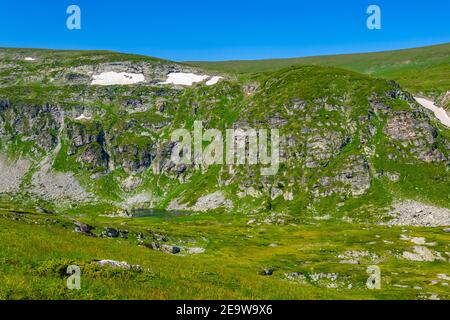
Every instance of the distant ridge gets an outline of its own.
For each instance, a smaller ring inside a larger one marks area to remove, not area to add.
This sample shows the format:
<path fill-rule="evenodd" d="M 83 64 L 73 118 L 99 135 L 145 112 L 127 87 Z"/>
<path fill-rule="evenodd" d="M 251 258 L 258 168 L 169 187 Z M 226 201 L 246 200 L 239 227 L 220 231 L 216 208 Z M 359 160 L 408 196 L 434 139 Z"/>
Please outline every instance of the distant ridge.
<path fill-rule="evenodd" d="M 412 92 L 428 94 L 436 96 L 450 90 L 450 43 L 408 49 L 368 53 L 346 54 L 296 58 L 253 60 L 243 60 L 208 62 L 195 61 L 186 63 L 207 69 L 216 71 L 242 73 L 254 73 L 272 71 L 298 65 L 310 65 L 333 66 L 388 79 L 395 80 Z"/>

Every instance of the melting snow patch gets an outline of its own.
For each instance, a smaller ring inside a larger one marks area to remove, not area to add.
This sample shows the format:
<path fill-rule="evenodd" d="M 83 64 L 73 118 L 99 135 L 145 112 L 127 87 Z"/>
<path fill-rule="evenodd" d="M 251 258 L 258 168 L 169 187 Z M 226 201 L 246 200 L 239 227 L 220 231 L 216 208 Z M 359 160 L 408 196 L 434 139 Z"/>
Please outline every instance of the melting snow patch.
<path fill-rule="evenodd" d="M 209 86 L 217 84 L 222 78 L 223 80 L 223 77 L 219 76 L 212 76 L 214 77 L 210 77 L 212 78 L 206 82 L 206 85 Z"/>
<path fill-rule="evenodd" d="M 28 61 L 35 61 L 36 59 L 31 57 L 27 57 L 23 60 Z"/>
<path fill-rule="evenodd" d="M 201 82 L 209 78 L 209 76 L 207 75 L 198 75 L 191 73 L 169 73 L 168 76 L 167 80 L 163 82 L 160 82 L 160 84 L 169 84 L 182 85 L 191 86 L 195 83 Z"/>
<path fill-rule="evenodd" d="M 446 111 L 442 108 L 436 106 L 432 101 L 422 98 L 414 97 L 417 102 L 424 107 L 432 111 L 442 124 L 446 125 L 446 126 L 450 127 L 450 118 Z"/>
<path fill-rule="evenodd" d="M 75 120 L 89 120 L 92 118 L 87 116 L 86 116 L 83 114 L 81 114 L 81 115 L 75 118 Z"/>
<path fill-rule="evenodd" d="M 93 75 L 93 79 L 91 83 L 93 85 L 126 85 L 133 84 L 146 81 L 143 74 L 130 73 L 122 72 L 119 73 L 115 72 L 104 72 L 97 75 Z"/>

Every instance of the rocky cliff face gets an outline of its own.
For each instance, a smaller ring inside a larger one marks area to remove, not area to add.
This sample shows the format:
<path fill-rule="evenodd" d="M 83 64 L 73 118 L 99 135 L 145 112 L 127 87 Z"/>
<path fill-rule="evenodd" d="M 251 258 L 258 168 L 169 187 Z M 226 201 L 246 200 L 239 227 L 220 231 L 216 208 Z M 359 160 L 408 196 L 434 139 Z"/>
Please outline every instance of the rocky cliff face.
<path fill-rule="evenodd" d="M 225 74 L 225 79 L 211 87 L 202 82 L 193 86 L 161 85 L 170 72 L 196 72 L 201 74 L 201 70 L 159 60 L 94 53 L 82 57 L 44 52 L 37 54 L 32 66 L 17 53 L 1 52 L 0 57 L 0 138 L 3 156 L 10 167 L 20 167 L 22 171 L 14 188 L 6 188 L 8 176 L 0 173 L 0 191 L 13 195 L 29 195 L 37 201 L 43 199 L 57 207 L 83 203 L 106 203 L 118 208 L 153 206 L 189 209 L 199 211 L 218 209 L 243 211 L 267 209 L 294 212 L 338 208 L 361 198 L 368 202 L 383 196 L 388 204 L 394 192 L 406 194 L 436 181 L 434 176 L 424 176 L 422 182 L 410 177 L 411 165 L 429 172 L 441 172 L 437 187 L 449 187 L 449 132 L 434 120 L 432 114 L 416 104 L 410 95 L 395 84 L 336 69 L 316 67 L 303 67 L 241 78 Z M 260 165 L 216 165 L 201 168 L 194 164 L 175 165 L 169 158 L 176 143 L 169 138 L 173 130 L 180 128 L 191 130 L 194 120 L 201 120 L 205 128 L 216 128 L 223 131 L 232 127 L 279 129 L 281 134 L 281 165 L 277 174 L 269 177 L 261 176 Z M 144 74 L 145 82 L 133 85 L 91 86 L 92 75 L 99 72 L 128 72 Z M 437 199 L 431 194 L 430 201 Z"/>
<path fill-rule="evenodd" d="M 62 120 L 62 116 L 60 110 L 56 107 L 49 104 L 41 105 L 34 105 L 22 103 L 12 105 L 8 100 L 0 100 L 0 122 L 2 139 L 13 140 L 20 137 L 21 140 L 29 141 L 36 148 L 36 152 L 40 151 L 46 153 L 56 146 L 57 142 L 57 133 L 61 126 Z"/>

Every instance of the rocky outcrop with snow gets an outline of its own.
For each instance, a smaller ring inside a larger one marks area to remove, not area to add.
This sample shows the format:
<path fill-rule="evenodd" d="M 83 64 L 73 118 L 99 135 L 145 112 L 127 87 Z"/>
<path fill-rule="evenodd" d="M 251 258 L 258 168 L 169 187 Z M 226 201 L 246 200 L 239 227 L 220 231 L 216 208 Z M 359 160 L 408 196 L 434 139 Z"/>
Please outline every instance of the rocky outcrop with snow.
<path fill-rule="evenodd" d="M 433 112 L 438 120 L 444 125 L 448 127 L 450 127 L 450 117 L 446 111 L 444 110 L 446 109 L 437 106 L 431 101 L 427 99 L 416 97 L 415 96 L 415 100 L 421 105 L 427 109 Z"/>
<path fill-rule="evenodd" d="M 139 83 L 145 81 L 145 78 L 143 74 L 132 73 L 122 72 L 115 72 L 111 71 L 109 72 L 105 72 L 98 74 L 93 75 L 93 79 L 91 83 L 93 85 L 127 85 Z"/>
<path fill-rule="evenodd" d="M 173 72 L 168 74 L 167 80 L 158 84 L 168 84 L 188 86 L 192 86 L 193 84 L 202 82 L 207 80 L 205 84 L 208 86 L 210 86 L 218 83 L 224 77 L 217 76 L 199 75 L 192 73 L 177 72 Z"/>

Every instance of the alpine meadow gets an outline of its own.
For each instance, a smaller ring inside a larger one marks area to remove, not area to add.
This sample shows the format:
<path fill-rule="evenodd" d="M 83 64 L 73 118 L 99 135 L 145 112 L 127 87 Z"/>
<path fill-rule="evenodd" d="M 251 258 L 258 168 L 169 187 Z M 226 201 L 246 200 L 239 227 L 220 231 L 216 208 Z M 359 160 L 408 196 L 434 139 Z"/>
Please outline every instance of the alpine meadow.
<path fill-rule="evenodd" d="M 142 55 L 102 50 L 71 50 L 0 48 L 0 300 L 293 300 L 381 299 L 406 300 L 450 299 L 450 42 L 410 49 L 283 59 L 179 62 Z M 81 32 L 90 26 L 85 20 L 68 32 Z"/>

